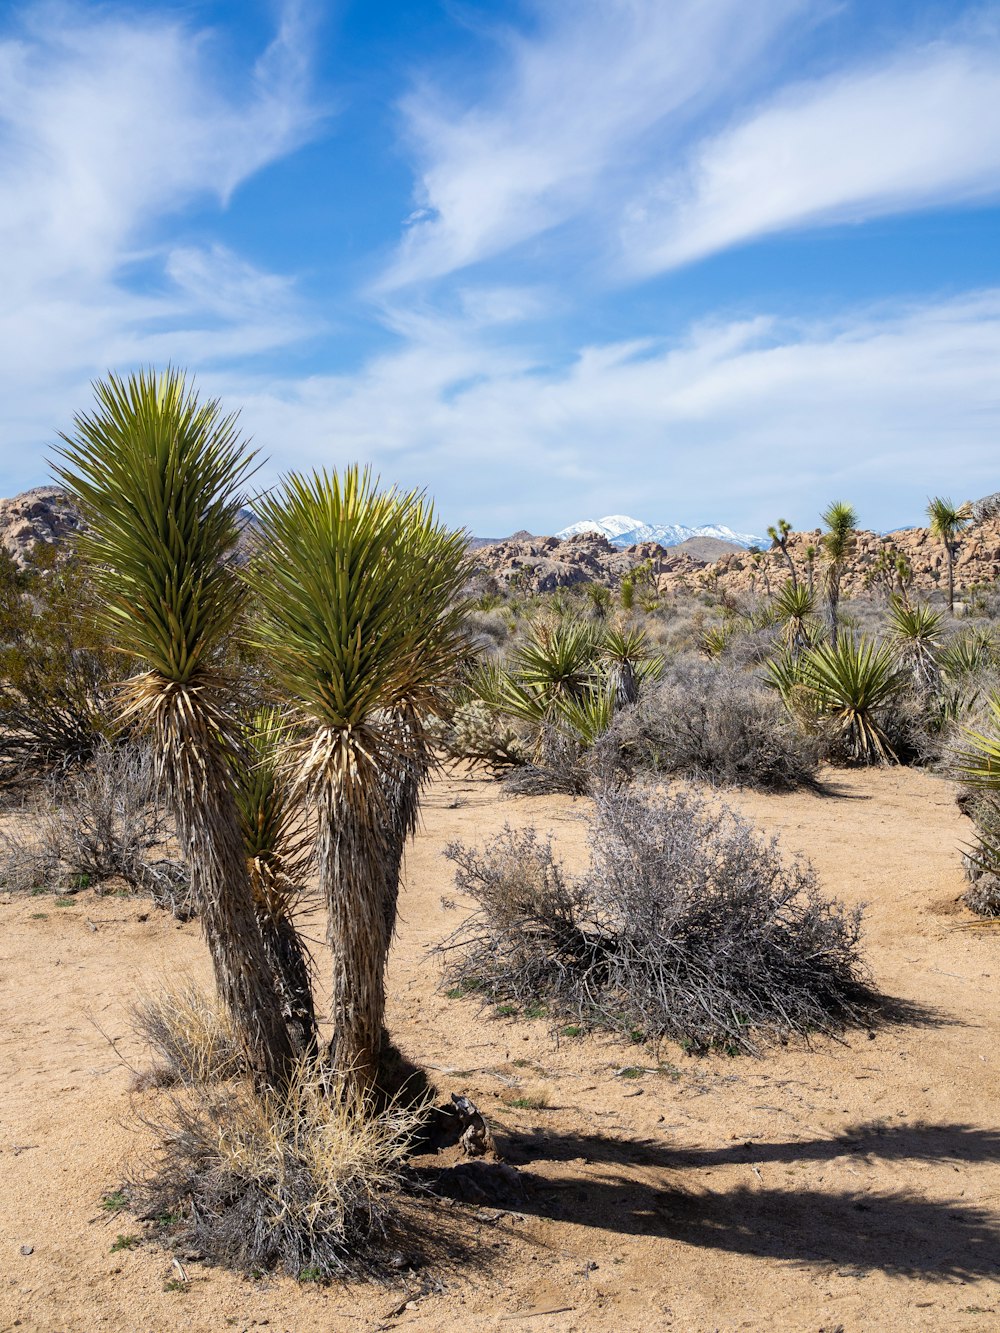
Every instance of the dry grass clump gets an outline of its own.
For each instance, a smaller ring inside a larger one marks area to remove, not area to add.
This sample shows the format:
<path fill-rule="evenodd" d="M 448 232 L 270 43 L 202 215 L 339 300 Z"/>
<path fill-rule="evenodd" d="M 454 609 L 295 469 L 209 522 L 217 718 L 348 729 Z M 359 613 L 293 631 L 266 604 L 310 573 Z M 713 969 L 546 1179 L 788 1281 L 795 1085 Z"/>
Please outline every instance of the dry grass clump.
<path fill-rule="evenodd" d="M 591 864 L 585 876 L 568 878 L 547 843 L 532 830 L 505 830 L 480 850 L 454 842 L 445 853 L 456 864 L 457 887 L 475 899 L 479 910 L 445 943 L 449 983 L 470 986 L 490 1002 L 544 1003 L 553 1016 L 652 1039 L 675 1038 L 691 1049 L 757 1053 L 764 1042 L 794 1034 L 829 1033 L 866 1017 L 872 1009 L 859 947 L 861 913 L 820 897 L 811 867 L 782 859 L 776 840 L 766 838 L 732 810 L 687 791 L 664 793 L 632 787 L 598 794 L 590 840 Z"/>
<path fill-rule="evenodd" d="M 622 765 L 640 772 L 668 774 L 723 786 L 741 786 L 777 791 L 815 785 L 821 749 L 818 739 L 797 726 L 778 697 L 753 676 L 721 665 L 684 660 L 673 663 L 662 680 L 644 690 L 635 706 L 618 714 L 605 741 L 617 747 Z"/>
<path fill-rule="evenodd" d="M 314 1062 L 301 1062 L 283 1093 L 256 1087 L 250 1080 L 198 1085 L 170 1095 L 167 1117 L 154 1126 L 161 1148 L 150 1172 L 128 1190 L 131 1203 L 145 1216 L 169 1215 L 178 1218 L 173 1240 L 217 1263 L 251 1275 L 277 1270 L 301 1279 L 374 1276 L 388 1268 L 392 1237 L 401 1229 L 401 1167 L 423 1119 L 423 1108 L 399 1104 L 382 1109 L 344 1086 L 330 1086 Z"/>
<path fill-rule="evenodd" d="M 231 1019 L 220 1002 L 189 981 L 181 985 L 143 996 L 132 1007 L 133 1025 L 162 1063 L 151 1078 L 142 1077 L 144 1082 L 164 1086 L 170 1083 L 199 1084 L 222 1081 L 243 1072 L 242 1052 Z"/>

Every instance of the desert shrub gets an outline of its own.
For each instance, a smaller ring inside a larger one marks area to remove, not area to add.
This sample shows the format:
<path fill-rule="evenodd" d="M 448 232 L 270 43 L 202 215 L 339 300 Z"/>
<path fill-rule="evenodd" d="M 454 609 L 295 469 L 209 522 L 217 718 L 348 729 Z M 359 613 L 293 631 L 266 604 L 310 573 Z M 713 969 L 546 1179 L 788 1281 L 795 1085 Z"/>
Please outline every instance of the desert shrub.
<path fill-rule="evenodd" d="M 447 717 L 429 719 L 428 730 L 438 748 L 450 758 L 466 760 L 483 766 L 496 777 L 528 762 L 530 746 L 517 726 L 508 718 L 498 715 L 482 699 L 470 699 L 458 704 Z"/>
<path fill-rule="evenodd" d="M 974 725 L 961 727 L 954 739 L 946 758 L 946 766 L 952 777 L 962 783 L 965 791 L 960 803 L 975 825 L 975 841 L 962 860 L 971 885 L 964 898 L 972 909 L 984 915 L 1000 916 L 1000 693 L 994 691 L 989 693 L 983 702 Z"/>
<path fill-rule="evenodd" d="M 315 1280 L 376 1274 L 387 1267 L 399 1222 L 402 1163 L 423 1120 L 422 1108 L 393 1103 L 381 1111 L 359 1094 L 329 1085 L 315 1065 L 302 1063 L 282 1094 L 245 1080 L 196 1085 L 168 1095 L 167 1114 L 151 1125 L 160 1143 L 157 1159 L 128 1189 L 130 1204 L 144 1216 L 170 1215 L 178 1219 L 171 1238 L 202 1253 L 207 1260 L 252 1275 L 275 1270 Z"/>
<path fill-rule="evenodd" d="M 456 886 L 475 900 L 478 909 L 443 946 L 449 983 L 469 986 L 490 1003 L 544 1003 L 554 1017 L 658 1039 L 670 1036 L 701 1052 L 714 1047 L 755 1054 L 765 1041 L 794 1033 L 829 1032 L 864 1018 L 870 1007 L 859 950 L 860 912 L 821 898 L 811 867 L 782 858 L 776 840 L 766 838 L 732 810 L 687 791 L 665 793 L 633 787 L 598 795 L 590 838 L 590 868 L 580 877 L 569 877 L 534 830 L 505 830 L 480 850 L 454 842 L 445 853 L 456 865 Z"/>
<path fill-rule="evenodd" d="M 483 606 L 467 611 L 465 618 L 465 631 L 475 651 L 482 653 L 493 653 L 500 649 L 510 635 L 509 617 L 500 597 L 494 605 Z"/>
<path fill-rule="evenodd" d="M 84 763 L 110 734 L 109 692 L 118 670 L 108 646 L 93 628 L 90 591 L 78 562 L 72 559 L 56 565 L 50 548 L 44 548 L 38 565 L 19 571 L 6 551 L 0 549 L 0 781 L 33 777 L 50 769 Z"/>
<path fill-rule="evenodd" d="M 168 830 L 158 802 L 155 765 L 148 749 L 125 744 L 99 747 L 86 766 L 50 779 L 31 799 L 19 818 L 0 835 L 0 882 L 17 892 L 45 886 L 67 893 L 87 887 L 99 890 L 110 881 L 124 882 L 132 891 L 149 893 L 156 902 L 182 916 L 188 912 L 188 877 L 183 863 L 165 850 Z"/>
<path fill-rule="evenodd" d="M 806 734 L 787 713 L 780 700 L 754 677 L 719 665 L 680 660 L 672 664 L 659 683 L 646 687 L 634 708 L 618 713 L 607 739 L 618 747 L 623 768 L 696 779 L 722 786 L 745 786 L 769 790 L 785 790 L 815 783 L 819 751 L 817 739 Z"/>
<path fill-rule="evenodd" d="M 802 722 L 811 719 L 824 730 L 834 755 L 841 755 L 856 763 L 878 763 L 901 758 L 890 741 L 889 731 L 898 724 L 892 715 L 905 691 L 906 677 L 890 645 L 841 633 L 836 643 L 821 643 L 798 654 L 787 651 L 766 664 L 765 681 L 780 694 L 790 712 Z"/>
<path fill-rule="evenodd" d="M 486 708 L 493 734 L 502 738 L 506 786 L 521 793 L 562 792 L 579 793 L 589 790 L 592 780 L 590 753 L 609 729 L 616 712 L 636 698 L 642 682 L 657 677 L 662 669 L 662 659 L 654 652 L 643 628 L 631 621 L 605 626 L 573 617 L 533 624 L 506 663 L 484 662 L 468 677 L 468 692 Z M 516 736 L 521 763 L 510 764 L 511 739 Z"/>

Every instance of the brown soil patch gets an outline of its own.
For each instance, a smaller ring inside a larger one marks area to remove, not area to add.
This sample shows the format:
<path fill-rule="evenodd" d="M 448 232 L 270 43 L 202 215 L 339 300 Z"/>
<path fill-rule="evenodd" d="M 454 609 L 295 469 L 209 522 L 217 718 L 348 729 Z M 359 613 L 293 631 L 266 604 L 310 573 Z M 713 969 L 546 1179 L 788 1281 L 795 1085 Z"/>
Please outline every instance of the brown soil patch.
<path fill-rule="evenodd" d="M 418 1273 L 391 1288 L 299 1285 L 285 1278 L 254 1282 L 192 1264 L 188 1290 L 163 1290 L 172 1273 L 168 1253 L 153 1246 L 111 1252 L 117 1233 L 139 1230 L 128 1216 L 108 1217 L 99 1205 L 145 1142 L 130 1113 L 129 1067 L 146 1062 L 126 1021 L 129 999 L 164 976 L 207 976 L 197 925 L 179 926 L 141 901 L 81 895 L 62 909 L 49 897 L 7 899 L 0 907 L 0 1329 L 63 1330 L 413 1330 L 802 1329 L 988 1329 L 1000 1325 L 999 935 L 958 928 L 970 917 L 938 914 L 962 892 L 959 851 L 969 832 L 947 784 L 919 772 L 831 774 L 837 795 L 737 796 L 733 803 L 814 861 L 826 892 L 868 904 L 867 953 L 879 987 L 924 1009 L 924 1018 L 838 1042 L 780 1048 L 762 1060 L 686 1057 L 674 1046 L 659 1053 L 594 1037 L 554 1038 L 546 1022 L 503 1020 L 438 990 L 439 964 L 426 953 L 457 921 L 449 864 L 439 854 L 449 838 L 478 839 L 507 822 L 551 828 L 570 862 L 584 858 L 582 803 L 560 798 L 501 801 L 491 783 L 459 775 L 437 783 L 426 802 L 424 826 L 409 856 L 400 932 L 390 968 L 391 1022 L 403 1048 L 430 1069 L 443 1092 L 466 1092 L 490 1115 L 509 1159 L 530 1174 L 529 1190 L 513 1211 L 466 1206 L 467 1227 L 480 1255 L 476 1266 Z"/>

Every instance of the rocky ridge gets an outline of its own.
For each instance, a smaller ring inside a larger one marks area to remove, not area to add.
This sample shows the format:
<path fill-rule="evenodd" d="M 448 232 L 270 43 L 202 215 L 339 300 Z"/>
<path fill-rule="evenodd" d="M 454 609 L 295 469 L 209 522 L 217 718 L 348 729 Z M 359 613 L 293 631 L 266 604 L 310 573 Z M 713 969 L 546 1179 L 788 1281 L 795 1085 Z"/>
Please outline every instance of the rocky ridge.
<path fill-rule="evenodd" d="M 80 529 L 81 523 L 79 510 L 66 491 L 53 485 L 37 487 L 8 499 L 0 499 L 0 545 L 19 568 L 23 568 L 37 556 L 39 547 L 58 545 Z"/>
<path fill-rule="evenodd" d="M 636 566 L 646 564 L 660 593 L 713 589 L 738 595 L 776 591 L 788 576 L 788 566 L 779 550 L 753 552 L 698 538 L 671 548 L 649 541 L 621 549 L 599 533 L 585 532 L 563 539 L 522 533 L 470 550 L 470 562 L 479 576 L 501 587 L 534 592 L 595 582 L 615 589 Z M 8 499 L 0 499 L 0 545 L 22 569 L 36 557 L 40 546 L 59 546 L 82 527 L 79 511 L 65 490 L 51 484 L 35 488 Z M 925 528 L 915 527 L 884 534 L 863 530 L 857 532 L 856 549 L 841 582 L 845 597 L 863 593 L 883 552 L 900 552 L 913 569 L 915 589 L 928 593 L 945 586 L 946 560 L 942 543 Z M 1000 575 L 1000 496 L 991 496 L 973 506 L 976 519 L 962 535 L 955 561 L 956 588 L 961 592 L 976 584 L 991 583 Z M 818 583 L 823 569 L 820 529 L 789 534 L 788 549 L 800 579 L 808 579 L 808 547 L 815 547 L 814 576 Z"/>
<path fill-rule="evenodd" d="M 554 537 L 511 538 L 474 551 L 475 568 L 501 586 L 536 592 L 594 581 L 616 588 L 627 573 L 647 561 L 660 593 L 713 589 L 738 595 L 776 591 L 790 574 L 787 563 L 779 550 L 753 552 L 735 548 L 713 560 L 711 552 L 645 543 L 622 549 L 596 533 L 582 533 L 561 541 Z M 859 529 L 853 554 L 842 579 L 842 594 L 850 598 L 867 590 L 882 555 L 903 554 L 913 571 L 913 588 L 927 594 L 945 586 L 946 558 L 942 543 L 925 528 L 917 527 L 881 534 Z M 990 583 L 1000 575 L 1000 513 L 989 513 L 963 532 L 955 560 L 956 590 L 963 591 L 976 584 Z M 820 529 L 790 534 L 787 548 L 800 580 L 808 580 L 810 546 L 817 551 L 812 563 L 815 582 L 820 582 L 824 566 Z"/>

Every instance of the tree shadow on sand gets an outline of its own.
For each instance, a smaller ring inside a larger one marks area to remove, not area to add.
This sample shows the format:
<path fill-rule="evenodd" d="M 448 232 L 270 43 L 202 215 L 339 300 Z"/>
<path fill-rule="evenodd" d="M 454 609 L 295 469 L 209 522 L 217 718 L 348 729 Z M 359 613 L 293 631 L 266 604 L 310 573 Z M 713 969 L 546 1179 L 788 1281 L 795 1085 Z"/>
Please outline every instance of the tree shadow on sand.
<path fill-rule="evenodd" d="M 847 1269 L 859 1277 L 872 1270 L 942 1281 L 1000 1275 L 1000 1216 L 960 1200 L 932 1200 L 911 1191 L 830 1190 L 772 1186 L 759 1171 L 769 1165 L 827 1161 L 851 1155 L 859 1164 L 876 1160 L 966 1163 L 1000 1161 L 1000 1132 L 959 1124 L 894 1126 L 871 1123 L 854 1126 L 831 1138 L 739 1144 L 707 1149 L 675 1147 L 653 1140 L 617 1139 L 600 1135 L 550 1133 L 541 1129 L 513 1136 L 502 1146 L 507 1162 L 521 1167 L 472 1163 L 428 1174 L 434 1192 L 512 1207 L 519 1212 L 630 1235 L 654 1236 L 704 1248 Z M 704 1176 L 690 1183 L 684 1173 L 745 1163 L 761 1182 L 718 1191 L 704 1188 Z M 524 1166 L 560 1161 L 578 1163 L 587 1170 L 550 1179 Z M 662 1179 L 650 1181 L 649 1167 L 663 1169 Z"/>

